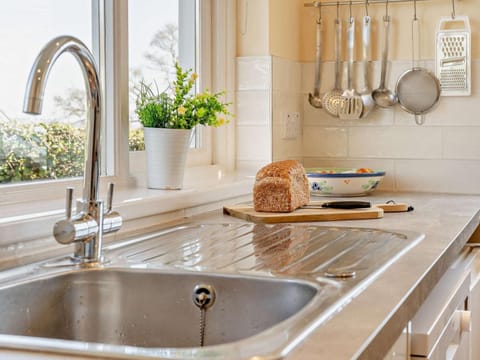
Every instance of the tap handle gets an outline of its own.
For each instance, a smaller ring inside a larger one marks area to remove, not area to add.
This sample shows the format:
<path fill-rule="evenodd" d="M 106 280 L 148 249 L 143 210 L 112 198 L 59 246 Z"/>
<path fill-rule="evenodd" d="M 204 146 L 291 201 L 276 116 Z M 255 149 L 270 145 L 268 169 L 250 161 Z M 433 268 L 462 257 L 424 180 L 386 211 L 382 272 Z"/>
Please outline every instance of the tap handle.
<path fill-rule="evenodd" d="M 67 187 L 66 190 L 66 195 L 65 214 L 67 219 L 70 219 L 72 216 L 73 200 L 74 188 L 72 187 Z"/>
<path fill-rule="evenodd" d="M 114 183 L 109 183 L 108 186 L 107 198 L 106 205 L 106 213 L 108 213 L 112 211 L 113 198 L 114 190 Z"/>
<path fill-rule="evenodd" d="M 114 184 L 109 182 L 108 187 L 108 191 L 107 195 L 106 208 L 103 219 L 102 224 L 103 224 L 102 229 L 103 233 L 105 234 L 114 232 L 120 229 L 122 225 L 123 220 L 121 216 L 118 212 L 112 210 L 113 206 L 112 205 L 113 202 Z"/>
<path fill-rule="evenodd" d="M 113 206 L 112 207 L 113 202 L 114 188 L 114 183 L 109 183 L 108 186 L 107 194 L 106 207 L 106 211 L 107 213 L 111 211 Z"/>

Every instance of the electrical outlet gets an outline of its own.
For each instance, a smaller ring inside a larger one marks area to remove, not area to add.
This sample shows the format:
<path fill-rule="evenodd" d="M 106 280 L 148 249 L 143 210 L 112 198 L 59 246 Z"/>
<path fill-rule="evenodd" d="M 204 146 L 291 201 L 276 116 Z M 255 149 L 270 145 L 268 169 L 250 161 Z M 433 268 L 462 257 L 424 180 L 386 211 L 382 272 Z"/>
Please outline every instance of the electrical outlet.
<path fill-rule="evenodd" d="M 295 139 L 300 136 L 300 113 L 298 112 L 287 112 L 286 114 L 285 112 L 284 123 L 283 135 L 282 139 L 288 140 L 292 140 Z"/>

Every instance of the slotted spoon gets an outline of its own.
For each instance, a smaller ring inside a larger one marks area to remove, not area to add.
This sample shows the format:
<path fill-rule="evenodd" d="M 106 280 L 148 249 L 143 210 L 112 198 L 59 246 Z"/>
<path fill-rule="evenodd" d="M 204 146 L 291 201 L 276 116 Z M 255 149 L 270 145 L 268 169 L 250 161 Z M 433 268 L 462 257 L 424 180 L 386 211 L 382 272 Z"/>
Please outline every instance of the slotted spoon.
<path fill-rule="evenodd" d="M 334 88 L 325 94 L 322 100 L 323 106 L 326 112 L 333 116 L 338 117 L 339 105 L 341 98 L 343 92 L 341 88 L 341 74 L 340 76 L 341 60 L 340 50 L 341 44 L 341 33 L 342 27 L 340 19 L 337 17 L 335 20 L 335 45 L 334 49 L 335 65 L 335 81 Z"/>
<path fill-rule="evenodd" d="M 355 25 L 355 19 L 351 16 L 348 21 L 347 34 L 347 50 L 348 54 L 347 65 L 347 89 L 343 92 L 341 102 L 340 100 L 339 115 L 340 119 L 347 120 L 353 120 L 358 119 L 361 117 L 363 109 L 363 104 L 361 96 L 356 91 L 353 85 L 352 76 L 353 78 L 353 67 L 354 47 Z"/>

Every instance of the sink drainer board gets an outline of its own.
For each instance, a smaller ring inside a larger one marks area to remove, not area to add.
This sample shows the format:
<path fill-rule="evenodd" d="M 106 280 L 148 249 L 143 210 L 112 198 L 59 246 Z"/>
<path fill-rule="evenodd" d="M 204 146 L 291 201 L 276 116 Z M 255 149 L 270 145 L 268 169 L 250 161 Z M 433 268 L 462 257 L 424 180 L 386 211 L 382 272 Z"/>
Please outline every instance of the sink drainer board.
<path fill-rule="evenodd" d="M 413 243 L 412 238 L 403 233 L 372 229 L 337 227 L 326 227 L 314 225 L 284 224 L 213 224 L 209 225 L 187 226 L 171 232 L 164 232 L 147 236 L 139 242 L 114 250 L 123 258 L 133 263 L 153 264 L 206 271 L 249 272 L 273 273 L 292 276 L 323 276 L 329 269 L 336 268 L 353 267 L 357 274 L 357 280 L 368 275 L 390 261 Z"/>
<path fill-rule="evenodd" d="M 104 253 L 110 262 L 102 268 L 85 268 L 58 266 L 62 259 L 52 260 L 44 264 L 35 264 L 16 269 L 14 274 L 0 273 L 0 306 L 3 310 L 0 325 L 0 347 L 125 359 L 244 359 L 256 356 L 283 357 L 314 329 L 334 314 L 386 267 L 421 239 L 421 235 L 408 232 L 390 232 L 371 229 L 331 227 L 295 224 L 236 224 L 181 225 L 107 246 Z M 203 330 L 201 324 L 205 311 L 208 319 Z M 206 347 L 199 347 L 202 340 Z"/>

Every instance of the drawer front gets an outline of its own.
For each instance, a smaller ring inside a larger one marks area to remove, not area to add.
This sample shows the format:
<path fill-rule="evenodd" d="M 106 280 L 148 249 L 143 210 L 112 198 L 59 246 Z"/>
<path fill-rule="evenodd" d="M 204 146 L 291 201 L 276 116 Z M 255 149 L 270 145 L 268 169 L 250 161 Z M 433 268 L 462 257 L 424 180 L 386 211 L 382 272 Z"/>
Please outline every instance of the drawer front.
<path fill-rule="evenodd" d="M 462 330 L 469 330 L 462 326 L 469 314 L 464 313 L 465 301 L 468 298 L 470 289 L 470 270 L 468 266 L 460 261 L 449 269 L 432 291 L 411 322 L 411 355 L 431 359 L 436 359 L 437 354 L 444 354 L 438 358 L 444 360 L 448 346 L 452 344 L 459 344 L 462 336 Z"/>
<path fill-rule="evenodd" d="M 469 351 L 468 350 L 470 338 L 470 324 L 469 319 L 470 313 L 469 311 L 457 310 L 452 316 L 429 355 L 425 357 L 412 356 L 411 359 L 436 360 L 468 360 Z"/>

